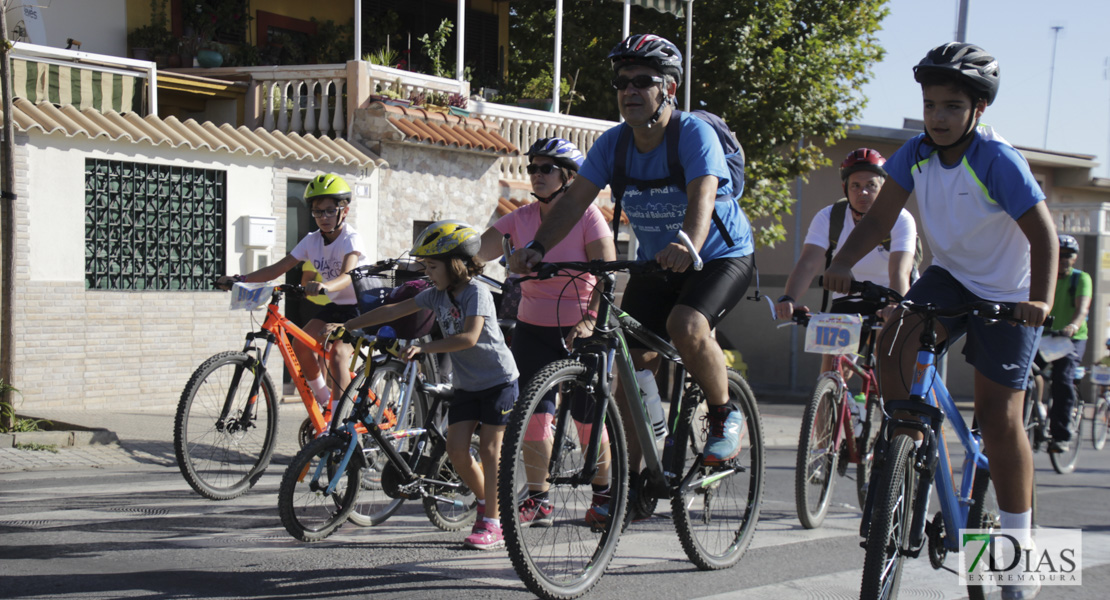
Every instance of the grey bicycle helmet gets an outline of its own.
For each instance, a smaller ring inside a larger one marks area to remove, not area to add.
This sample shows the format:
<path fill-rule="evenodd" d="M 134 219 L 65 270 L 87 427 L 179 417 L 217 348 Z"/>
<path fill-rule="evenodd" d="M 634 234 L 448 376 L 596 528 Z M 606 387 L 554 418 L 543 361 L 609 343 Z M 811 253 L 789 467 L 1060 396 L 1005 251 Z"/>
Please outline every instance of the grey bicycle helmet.
<path fill-rule="evenodd" d="M 573 143 L 565 139 L 556 137 L 538 139 L 529 149 L 526 154 L 530 164 L 536 156 L 544 156 L 552 158 L 557 166 L 577 172 L 585 160 L 582 153 Z"/>
<path fill-rule="evenodd" d="M 666 39 L 653 34 L 634 34 L 625 39 L 614 47 L 610 52 L 608 57 L 612 64 L 614 72 L 618 72 L 622 67 L 629 65 L 643 65 L 651 67 L 666 75 L 671 75 L 677 82 L 681 82 L 683 71 L 683 61 L 681 53 L 675 45 Z"/>
<path fill-rule="evenodd" d="M 933 74 L 943 74 L 952 75 L 978 92 L 986 99 L 988 105 L 992 104 L 997 95 L 1000 79 L 999 65 L 996 59 L 982 48 L 972 44 L 955 42 L 951 42 L 934 48 L 913 68 L 915 79 L 920 84 L 923 78 Z"/>

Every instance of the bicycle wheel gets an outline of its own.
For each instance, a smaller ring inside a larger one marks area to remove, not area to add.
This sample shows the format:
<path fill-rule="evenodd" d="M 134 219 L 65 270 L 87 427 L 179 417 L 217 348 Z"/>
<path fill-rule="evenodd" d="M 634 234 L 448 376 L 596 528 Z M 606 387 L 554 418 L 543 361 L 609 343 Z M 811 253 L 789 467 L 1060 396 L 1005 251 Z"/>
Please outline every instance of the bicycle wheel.
<path fill-rule="evenodd" d="M 226 500 L 240 496 L 256 483 L 268 466 L 275 448 L 278 420 L 276 389 L 266 371 L 250 355 L 240 352 L 224 352 L 211 357 L 198 367 L 182 392 L 175 418 L 174 447 L 178 465 L 187 482 L 198 494 L 213 500 Z M 258 382 L 258 396 L 251 398 L 250 393 L 254 382 Z"/>
<path fill-rule="evenodd" d="M 740 433 L 742 450 L 734 459 L 720 465 L 699 466 L 688 486 L 675 490 L 671 503 L 676 530 L 686 555 L 701 571 L 728 568 L 736 564 L 750 544 L 758 521 L 764 482 L 765 453 L 761 419 L 754 395 L 746 382 L 736 370 L 729 369 L 727 374 L 730 403 L 744 414 L 744 426 Z M 684 394 L 683 419 L 691 419 L 702 401 L 703 395 L 696 385 L 691 385 Z M 689 420 L 691 426 L 685 429 L 694 438 L 690 440 L 676 440 L 676 446 L 685 449 L 693 446 L 701 449 L 708 434 L 706 427 L 695 427 Z M 687 467 L 693 467 L 693 456 L 688 456 Z"/>
<path fill-rule="evenodd" d="M 1075 470 L 1077 463 L 1080 445 L 1080 436 L 1083 418 L 1084 410 L 1083 404 L 1077 398 L 1077 405 L 1073 413 L 1073 426 L 1071 430 L 1071 441 L 1067 452 L 1056 453 L 1052 452 L 1049 453 L 1049 459 L 1055 471 L 1060 474 L 1067 474 L 1071 473 Z"/>
<path fill-rule="evenodd" d="M 1097 401 L 1092 422 L 1092 443 L 1095 450 L 1102 450 L 1105 446 L 1108 435 L 1110 431 L 1110 396 L 1104 395 Z"/>
<path fill-rule="evenodd" d="M 359 468 L 350 463 L 332 493 L 328 494 L 326 490 L 351 441 L 347 435 L 327 435 L 313 441 L 296 455 L 284 473 L 279 490 L 278 507 L 282 524 L 293 537 L 308 542 L 323 540 L 334 532 L 348 517 L 355 504 L 355 499 L 359 492 Z"/>
<path fill-rule="evenodd" d="M 989 471 L 981 470 L 976 471 L 971 497 L 972 503 L 969 509 L 967 524 L 967 529 L 987 529 L 992 530 L 1000 528 L 1000 512 L 997 501 L 995 490 L 992 484 Z M 993 584 L 982 586 L 968 584 L 969 600 L 983 600 L 999 587 Z M 1037 522 L 1036 515 L 1036 484 L 1034 480 L 1033 489 L 1031 526 L 1035 527 Z"/>
<path fill-rule="evenodd" d="M 878 480 L 872 517 L 866 541 L 865 561 L 861 585 L 860 600 L 887 599 L 897 597 L 904 558 L 900 551 L 905 545 L 913 515 L 913 503 L 916 474 L 912 467 L 915 448 L 912 438 L 900 434 L 891 442 Z"/>
<path fill-rule="evenodd" d="M 508 553 L 517 574 L 532 593 L 547 600 L 576 598 L 591 589 L 603 575 L 616 550 L 625 516 L 628 484 L 627 452 L 621 420 L 615 402 L 609 402 L 604 421 L 608 452 L 600 447 L 597 467 L 601 473 L 608 472 L 609 500 L 594 507 L 592 482 L 581 480 L 591 425 L 576 422 L 563 405 L 593 386 L 587 368 L 575 360 L 561 360 L 548 365 L 536 374 L 515 407 L 503 441 L 499 467 L 499 501 Z M 558 450 L 558 460 L 554 462 L 537 449 L 536 440 L 526 440 L 525 436 L 543 397 L 551 390 L 559 390 L 557 407 L 550 448 Z M 531 523 L 521 521 L 521 507 L 528 494 L 520 494 L 520 483 L 529 481 L 528 472 L 546 474 L 544 482 L 531 482 L 534 488 L 547 482 L 551 525 L 528 527 Z M 587 396 L 585 410 L 589 412 L 595 399 L 592 394 Z"/>
<path fill-rule="evenodd" d="M 866 419 L 863 424 L 863 432 L 857 443 L 862 439 L 863 443 L 858 449 L 860 453 L 860 460 L 856 466 L 856 483 L 857 497 L 861 511 L 866 503 L 867 494 L 874 458 L 874 451 L 877 439 L 882 426 L 883 412 L 880 402 L 877 397 L 872 397 L 868 402 L 866 413 Z"/>
<path fill-rule="evenodd" d="M 842 400 L 837 380 L 826 378 L 820 381 L 803 414 L 796 462 L 795 479 L 795 501 L 798 518 L 805 528 L 812 529 L 819 527 L 826 516 L 834 483 L 839 452 L 834 444 L 835 430 Z"/>
<path fill-rule="evenodd" d="M 426 515 L 433 525 L 444 531 L 456 531 L 461 530 L 472 524 L 476 516 L 476 496 L 462 481 L 454 469 L 445 450 L 439 454 L 429 458 L 433 466 L 426 476 L 439 480 L 460 485 L 462 487 L 454 488 L 445 486 L 429 485 L 426 491 L 431 495 L 423 497 L 423 506 Z M 471 439 L 470 454 L 480 465 L 478 438 L 475 434 Z"/>
<path fill-rule="evenodd" d="M 370 385 L 378 404 L 370 409 L 372 417 L 368 420 L 376 422 L 386 432 L 407 430 L 423 423 L 426 410 L 426 401 L 422 392 L 414 389 L 407 413 L 400 415 L 403 395 L 405 390 L 404 365 L 401 361 L 391 360 L 373 369 Z M 405 500 L 400 498 L 389 498 L 382 489 L 381 475 L 389 459 L 371 435 L 362 434 L 359 439 L 369 468 L 362 469 L 361 490 L 349 519 L 354 524 L 365 527 L 380 524 L 396 513 Z M 341 426 L 351 411 L 358 391 L 365 386 L 365 376 L 361 372 L 350 384 L 335 408 L 335 417 L 332 422 L 333 429 Z M 395 446 L 402 453 L 410 451 L 416 437 L 412 436 L 398 439 Z"/>

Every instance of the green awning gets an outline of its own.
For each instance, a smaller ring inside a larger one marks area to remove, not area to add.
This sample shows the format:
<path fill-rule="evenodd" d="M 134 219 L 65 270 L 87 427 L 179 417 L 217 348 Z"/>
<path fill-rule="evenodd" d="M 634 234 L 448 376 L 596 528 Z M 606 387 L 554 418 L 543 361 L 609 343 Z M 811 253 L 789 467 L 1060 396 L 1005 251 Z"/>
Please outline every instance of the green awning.
<path fill-rule="evenodd" d="M 668 12 L 680 16 L 684 16 L 684 7 L 687 0 L 630 0 L 631 4 L 653 9 L 662 12 Z M 623 4 L 626 0 L 613 0 Z"/>
<path fill-rule="evenodd" d="M 132 76 L 105 72 L 77 67 L 62 66 L 20 59 L 11 59 L 13 96 L 25 98 L 33 103 L 46 102 L 62 105 L 73 105 L 79 109 L 92 108 L 102 112 L 111 110 L 119 113 L 133 111 L 143 113 L 145 102 L 145 79 L 140 75 Z"/>

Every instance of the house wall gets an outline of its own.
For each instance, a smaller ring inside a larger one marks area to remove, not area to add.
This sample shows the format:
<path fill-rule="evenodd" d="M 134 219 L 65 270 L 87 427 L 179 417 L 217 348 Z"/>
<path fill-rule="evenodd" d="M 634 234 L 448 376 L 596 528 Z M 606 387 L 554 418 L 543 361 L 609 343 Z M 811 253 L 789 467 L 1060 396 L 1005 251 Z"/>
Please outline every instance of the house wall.
<path fill-rule="evenodd" d="M 181 391 L 195 367 L 214 353 L 242 348 L 244 333 L 255 328 L 248 312 L 228 312 L 229 295 L 219 291 L 110 291 L 85 289 L 84 167 L 87 157 L 227 170 L 227 272 L 247 272 L 246 249 L 243 245 L 243 215 L 277 216 L 277 240 L 269 251 L 272 263 L 285 255 L 286 185 L 290 179 L 309 179 L 322 169 L 320 164 L 230 154 L 37 134 L 18 136 L 16 150 L 16 291 L 12 308 L 15 324 L 14 383 L 22 392 L 21 412 L 31 414 L 38 408 L 166 408 L 176 406 Z M 377 171 L 327 165 L 364 194 L 356 201 L 351 220 L 369 231 L 376 230 Z M 273 380 L 280 385 L 282 364 L 279 353 L 273 352 L 268 365 Z"/>
<path fill-rule="evenodd" d="M 483 229 L 496 209 L 499 189 L 500 173 L 497 156 L 443 149 L 428 145 L 382 142 L 381 155 L 391 167 L 382 171 L 381 184 L 384 196 L 379 205 L 379 213 L 382 226 L 377 242 L 377 248 L 382 258 L 398 256 L 412 247 L 413 222 L 457 219 Z"/>
<path fill-rule="evenodd" d="M 67 37 L 83 42 L 80 51 L 126 57 L 127 11 L 126 0 L 54 0 L 47 2 L 32 0 L 16 0 L 12 5 L 27 5 L 40 12 L 46 40 L 32 40 L 32 43 L 65 49 Z M 9 33 L 22 18 L 22 10 L 13 10 L 7 14 Z M 147 19 L 140 24 L 145 24 L 149 19 L 149 8 L 146 8 Z M 149 1 L 143 5 L 149 7 Z"/>

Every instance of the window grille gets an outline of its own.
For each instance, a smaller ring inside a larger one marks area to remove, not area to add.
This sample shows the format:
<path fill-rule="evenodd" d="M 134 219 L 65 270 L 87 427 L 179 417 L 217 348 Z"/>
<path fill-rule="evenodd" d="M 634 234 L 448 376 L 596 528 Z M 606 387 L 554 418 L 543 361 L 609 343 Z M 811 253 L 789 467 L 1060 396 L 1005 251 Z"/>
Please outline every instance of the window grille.
<path fill-rule="evenodd" d="M 86 288 L 104 290 L 214 290 L 213 279 L 225 273 L 226 230 L 226 171 L 95 159 L 86 159 L 85 208 Z"/>

